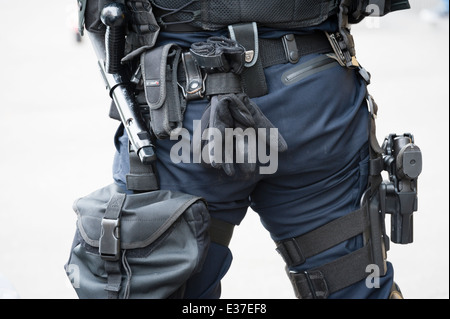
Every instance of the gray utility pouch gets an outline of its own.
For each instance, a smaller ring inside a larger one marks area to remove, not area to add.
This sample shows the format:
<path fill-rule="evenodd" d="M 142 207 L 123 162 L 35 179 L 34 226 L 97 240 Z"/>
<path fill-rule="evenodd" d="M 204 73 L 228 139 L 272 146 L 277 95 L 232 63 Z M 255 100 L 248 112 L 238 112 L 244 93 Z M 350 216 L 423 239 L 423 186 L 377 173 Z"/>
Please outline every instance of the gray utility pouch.
<path fill-rule="evenodd" d="M 206 204 L 201 198 L 182 193 L 161 190 L 135 194 L 125 194 L 113 183 L 75 201 L 73 208 L 77 215 L 77 226 L 75 238 L 71 249 L 69 262 L 65 265 L 67 274 L 80 298 L 111 299 L 122 298 L 151 299 L 182 298 L 186 281 L 201 268 L 210 242 L 208 231 L 210 220 Z"/>
<path fill-rule="evenodd" d="M 146 100 L 150 110 L 150 126 L 153 132 L 158 139 L 165 139 L 169 138 L 171 133 L 175 133 L 182 128 L 183 117 L 186 106 L 186 100 L 184 97 L 182 89 L 178 83 L 178 76 L 179 66 L 181 62 L 181 48 L 175 44 L 170 43 L 144 52 L 141 56 L 141 64 Z"/>

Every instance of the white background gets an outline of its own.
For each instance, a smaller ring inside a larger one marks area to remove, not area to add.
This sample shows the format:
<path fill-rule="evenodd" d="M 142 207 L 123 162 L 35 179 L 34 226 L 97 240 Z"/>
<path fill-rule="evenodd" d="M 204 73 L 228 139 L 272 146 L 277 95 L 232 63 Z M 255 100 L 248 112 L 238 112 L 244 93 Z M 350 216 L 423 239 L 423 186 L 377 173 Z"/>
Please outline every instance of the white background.
<path fill-rule="evenodd" d="M 75 227 L 76 216 L 71 207 L 75 199 L 112 182 L 111 167 L 114 152 L 113 135 L 118 123 L 107 118 L 109 100 L 96 65 L 96 60 L 87 37 L 80 43 L 75 42 L 74 27 L 75 0 L 17 1 L 0 0 L 0 172 L 0 296 L 32 299 L 77 298 L 62 268 L 67 259 Z M 380 108 L 377 124 L 380 141 L 390 133 L 412 132 L 423 153 L 424 167 L 419 182 L 419 210 L 415 215 L 415 243 L 407 246 L 390 245 L 389 260 L 393 262 L 398 282 L 406 298 L 449 298 L 449 222 L 448 188 L 449 76 L 448 18 L 432 23 L 421 18 L 421 10 L 434 7 L 437 1 L 412 0 L 413 10 L 393 13 L 382 19 L 370 19 L 352 28 L 357 46 L 357 56 L 362 65 L 371 72 L 373 81 L 369 88 Z M 241 226 L 236 229 L 231 245 L 235 260 L 223 283 L 223 298 L 294 298 L 292 288 L 284 271 L 284 266 L 267 232 L 262 228 L 255 213 L 250 210 Z"/>

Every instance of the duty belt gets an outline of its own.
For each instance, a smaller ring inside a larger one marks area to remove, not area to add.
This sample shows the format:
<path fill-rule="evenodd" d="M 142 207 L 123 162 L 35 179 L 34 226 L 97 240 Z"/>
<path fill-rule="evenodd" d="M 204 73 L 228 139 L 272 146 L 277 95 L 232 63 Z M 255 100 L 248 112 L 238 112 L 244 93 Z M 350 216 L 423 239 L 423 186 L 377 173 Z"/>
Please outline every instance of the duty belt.
<path fill-rule="evenodd" d="M 259 38 L 251 43 L 258 43 L 258 57 L 259 63 L 252 66 L 252 71 L 248 68 L 243 77 L 248 79 L 248 83 L 243 85 L 246 90 L 250 87 L 255 80 L 251 75 L 252 72 L 257 72 L 260 78 L 259 81 L 265 80 L 262 69 L 278 64 L 293 63 L 297 63 L 301 57 L 311 54 L 320 54 L 333 52 L 333 48 L 324 32 L 317 31 L 309 34 L 287 34 L 280 38 L 267 39 L 265 38 Z M 120 120 L 120 117 L 113 103 L 109 116 L 114 119 Z M 256 51 L 256 47 L 247 45 L 244 50 L 250 55 Z M 263 95 L 267 92 L 258 92 L 257 88 L 255 92 L 246 92 L 251 97 Z M 206 90 L 204 87 L 203 92 L 196 92 L 194 99 L 203 97 Z M 188 94 L 189 88 L 183 88 L 185 91 L 185 96 L 190 98 Z M 192 77 L 194 81 L 198 81 L 198 75 L 196 74 Z M 149 109 L 145 102 L 141 104 L 144 109 Z"/>
<path fill-rule="evenodd" d="M 288 63 L 297 63 L 301 57 L 311 54 L 320 54 L 334 52 L 326 33 L 317 31 L 310 34 L 305 34 L 299 35 L 293 34 L 289 34 L 277 39 L 267 39 L 258 37 L 258 31 L 255 23 L 249 24 L 234 25 L 229 27 L 231 39 L 244 49 L 244 67 L 242 72 L 239 72 L 241 89 L 251 98 L 262 96 L 268 93 L 265 76 L 263 69 L 274 65 Z M 223 73 L 225 77 L 220 80 L 223 89 L 223 85 L 230 76 L 226 75 L 228 71 L 223 69 L 223 65 L 220 65 L 222 57 L 218 56 L 213 58 L 209 57 L 211 61 L 195 53 L 198 63 L 203 69 L 214 68 L 217 70 L 213 73 Z M 206 84 L 206 96 L 210 89 Z M 230 87 L 234 88 L 237 84 L 233 83 Z M 211 63 L 218 63 L 212 66 Z"/>
<path fill-rule="evenodd" d="M 327 53 L 332 52 L 332 48 L 327 38 L 325 33 L 317 31 L 311 34 L 300 35 L 288 34 L 279 39 L 265 39 L 261 38 L 259 39 L 260 55 L 261 61 L 264 68 L 279 64 L 290 62 L 291 63 L 297 63 L 301 57 L 311 54 Z"/>

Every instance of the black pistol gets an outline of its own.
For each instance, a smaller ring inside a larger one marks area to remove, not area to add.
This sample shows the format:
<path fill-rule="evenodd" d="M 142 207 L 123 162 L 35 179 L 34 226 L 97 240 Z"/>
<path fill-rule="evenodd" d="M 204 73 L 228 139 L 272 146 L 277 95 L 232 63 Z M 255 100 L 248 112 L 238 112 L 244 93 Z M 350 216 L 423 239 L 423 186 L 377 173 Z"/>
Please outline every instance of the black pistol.
<path fill-rule="evenodd" d="M 385 170 L 389 173 L 389 181 L 384 181 L 380 186 L 380 191 L 381 197 L 386 199 L 381 201 L 381 212 L 391 214 L 391 239 L 393 243 L 408 244 L 413 242 L 413 212 L 417 211 L 418 207 L 417 198 L 417 184 L 418 178 L 422 171 L 422 154 L 420 148 L 414 144 L 414 139 L 411 134 L 407 133 L 403 135 L 390 134 L 385 140 L 383 144 L 383 148 L 385 152 L 384 159 Z"/>

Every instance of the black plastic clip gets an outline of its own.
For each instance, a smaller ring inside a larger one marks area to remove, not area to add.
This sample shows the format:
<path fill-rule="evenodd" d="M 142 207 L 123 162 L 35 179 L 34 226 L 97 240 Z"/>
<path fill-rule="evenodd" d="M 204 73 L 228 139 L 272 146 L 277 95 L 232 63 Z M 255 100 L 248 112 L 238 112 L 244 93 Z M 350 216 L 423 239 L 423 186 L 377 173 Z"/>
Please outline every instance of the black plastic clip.
<path fill-rule="evenodd" d="M 335 54 L 336 54 L 337 60 L 341 66 L 348 67 L 359 67 L 359 63 L 357 62 L 356 57 L 352 55 L 343 37 L 340 33 L 326 33 L 328 39 L 332 47 Z"/>
<path fill-rule="evenodd" d="M 101 234 L 99 242 L 99 252 L 102 259 L 110 261 L 115 261 L 119 260 L 120 256 L 120 219 L 109 219 L 103 218 L 101 225 Z"/>

